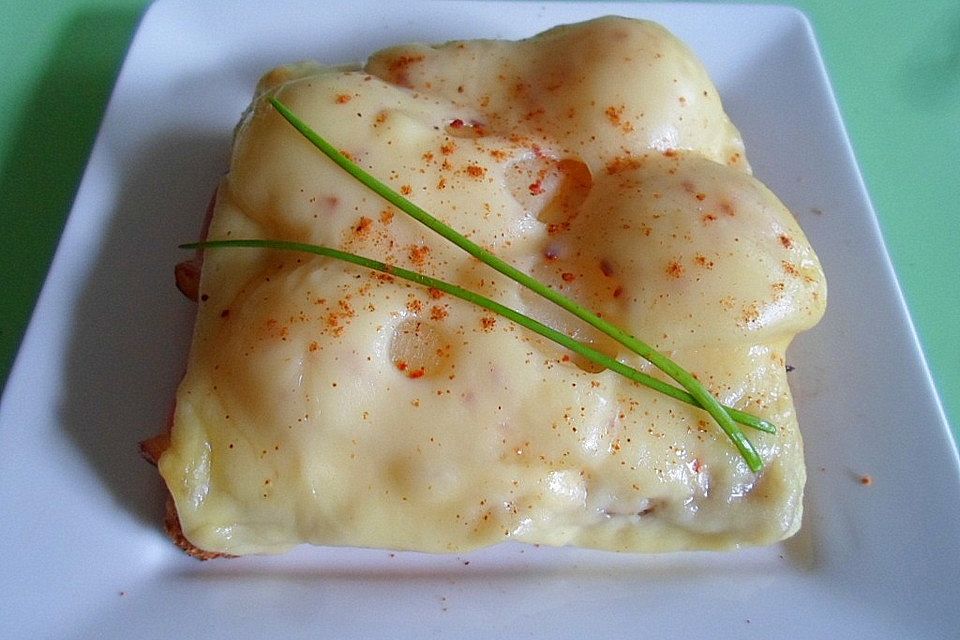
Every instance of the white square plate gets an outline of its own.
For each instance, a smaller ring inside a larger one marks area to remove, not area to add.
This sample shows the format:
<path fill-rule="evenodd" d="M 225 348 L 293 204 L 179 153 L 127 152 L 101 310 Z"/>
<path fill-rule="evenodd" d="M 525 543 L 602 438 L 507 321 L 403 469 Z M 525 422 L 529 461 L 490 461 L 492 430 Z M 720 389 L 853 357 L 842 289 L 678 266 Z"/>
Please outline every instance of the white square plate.
<path fill-rule="evenodd" d="M 926 370 L 807 22 L 794 10 L 773 7 L 570 3 L 419 2 L 387 3 L 248 2 L 163 0 L 147 12 L 121 73 L 55 259 L 5 392 L 0 417 L 0 550 L 0 636 L 7 638 L 145 638 L 490 637 L 931 638 L 954 637 L 960 627 L 960 479 L 956 451 Z M 461 556 L 434 556 L 373 550 L 302 548 L 284 556 L 198 563 L 177 551 L 161 532 L 161 485 L 153 469 L 138 458 L 137 442 L 161 429 L 184 362 L 192 311 L 172 286 L 172 266 L 183 257 L 176 244 L 195 238 L 207 198 L 226 164 L 232 130 L 261 71 L 283 62 L 313 57 L 328 62 L 352 62 L 387 44 L 477 37 L 523 38 L 548 27 L 609 13 L 659 20 L 693 47 L 706 63 L 743 135 L 756 173 L 792 208 L 819 253 L 830 281 L 830 307 L 823 323 L 797 340 L 790 354 L 791 374 L 807 442 L 810 475 L 802 533 L 779 547 L 738 552 L 640 556 L 507 545 Z"/>

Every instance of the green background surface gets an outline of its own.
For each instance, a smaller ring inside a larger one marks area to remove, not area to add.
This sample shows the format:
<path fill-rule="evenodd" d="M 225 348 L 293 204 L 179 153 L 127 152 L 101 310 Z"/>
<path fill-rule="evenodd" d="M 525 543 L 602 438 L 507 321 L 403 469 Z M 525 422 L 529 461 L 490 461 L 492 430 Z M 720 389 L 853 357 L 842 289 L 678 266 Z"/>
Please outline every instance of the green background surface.
<path fill-rule="evenodd" d="M 784 3 L 804 10 L 814 25 L 847 128 L 915 324 L 955 435 L 960 437 L 960 4 L 957 0 L 849 2 L 825 0 L 796 0 Z M 4 75 L 0 88 L 0 262 L 2 277 L 0 304 L 0 381 L 5 382 L 62 229 L 122 60 L 147 2 L 143 0 L 0 0 L 0 58 Z"/>

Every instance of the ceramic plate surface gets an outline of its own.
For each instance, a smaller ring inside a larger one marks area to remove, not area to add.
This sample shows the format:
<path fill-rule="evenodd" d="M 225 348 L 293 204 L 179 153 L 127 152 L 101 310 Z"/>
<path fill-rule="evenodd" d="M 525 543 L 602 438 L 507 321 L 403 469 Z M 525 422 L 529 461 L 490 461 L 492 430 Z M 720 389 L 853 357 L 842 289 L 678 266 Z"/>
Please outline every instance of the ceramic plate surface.
<path fill-rule="evenodd" d="M 7 638 L 451 638 L 829 638 L 948 638 L 960 629 L 960 479 L 956 452 L 924 363 L 830 89 L 809 23 L 794 10 L 772 7 L 579 3 L 403 2 L 244 2 L 160 0 L 147 12 L 125 62 L 43 292 L 7 385 L 0 413 L 0 636 Z M 261 72 L 280 63 L 309 58 L 336 63 L 357 61 L 381 47 L 402 42 L 484 37 L 521 38 L 554 25 L 612 13 L 659 20 L 689 44 L 708 66 L 733 120 L 741 128 L 755 172 L 791 207 L 822 259 L 830 285 L 830 307 L 821 325 L 797 339 L 788 357 L 807 447 L 809 476 L 803 532 L 783 545 L 734 553 L 698 553 L 639 556 L 509 544 L 456 557 L 375 550 L 300 548 L 286 556 L 200 563 L 184 556 L 167 541 L 160 526 L 162 495 L 156 472 L 138 457 L 136 442 L 162 429 L 184 361 L 192 322 L 190 305 L 173 287 L 172 266 L 183 257 L 176 244 L 195 238 L 210 192 L 226 166 L 232 130 Z"/>

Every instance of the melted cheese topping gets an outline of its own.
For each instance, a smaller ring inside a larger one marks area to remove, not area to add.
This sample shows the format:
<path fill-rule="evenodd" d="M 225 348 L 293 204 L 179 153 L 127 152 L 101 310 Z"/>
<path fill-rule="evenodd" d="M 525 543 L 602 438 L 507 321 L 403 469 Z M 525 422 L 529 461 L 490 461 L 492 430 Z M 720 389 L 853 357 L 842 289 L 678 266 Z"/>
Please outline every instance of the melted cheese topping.
<path fill-rule="evenodd" d="M 780 427 L 776 435 L 749 432 L 767 466 L 753 474 L 708 415 L 565 354 L 561 348 L 465 302 L 333 260 L 299 254 L 245 249 L 207 251 L 203 267 L 199 313 L 187 373 L 179 389 L 170 447 L 158 461 L 188 539 L 202 549 L 237 554 L 281 551 L 301 542 L 455 552 L 508 540 L 636 551 L 721 548 L 772 543 L 799 527 L 805 475 L 801 441 L 785 373 L 784 352 L 795 333 L 813 325 L 823 313 L 827 293 L 818 260 L 786 207 L 750 174 L 741 142 L 702 66 L 682 44 L 655 24 L 614 17 L 558 28 L 522 42 L 472 41 L 398 47 L 375 54 L 362 71 L 305 64 L 268 73 L 237 131 L 230 171 L 220 186 L 209 238 L 278 238 L 337 247 L 456 282 L 544 320 L 645 371 L 644 362 L 498 275 L 383 202 L 325 159 L 264 101 L 264 93 L 276 94 L 306 121 L 368 170 L 468 236 L 649 342 L 698 375 L 722 402 L 769 418 Z"/>

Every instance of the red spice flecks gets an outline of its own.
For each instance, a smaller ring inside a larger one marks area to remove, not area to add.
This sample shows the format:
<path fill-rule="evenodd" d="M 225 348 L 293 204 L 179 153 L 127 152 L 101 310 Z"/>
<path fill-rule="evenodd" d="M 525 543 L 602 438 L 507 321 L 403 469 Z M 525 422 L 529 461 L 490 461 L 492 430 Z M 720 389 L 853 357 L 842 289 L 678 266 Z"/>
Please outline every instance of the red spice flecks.
<path fill-rule="evenodd" d="M 433 320 L 438 321 L 443 319 L 447 317 L 448 311 L 444 308 L 440 306 L 436 305 L 431 308 L 430 318 Z"/>
<path fill-rule="evenodd" d="M 786 273 L 790 275 L 800 277 L 801 273 L 797 266 L 791 262 L 784 260 L 781 263 L 783 269 Z"/>
<path fill-rule="evenodd" d="M 573 273 L 569 272 L 565 272 L 561 274 L 561 277 L 564 281 L 569 283 L 574 281 L 576 279 L 576 275 Z"/>
<path fill-rule="evenodd" d="M 523 120 L 530 121 L 543 115 L 547 112 L 544 107 L 538 107 L 529 111 L 523 116 Z"/>
<path fill-rule="evenodd" d="M 364 235 L 368 233 L 372 225 L 372 221 L 369 217 L 362 216 L 356 225 L 355 224 L 354 230 L 357 235 Z"/>
<path fill-rule="evenodd" d="M 466 171 L 469 176 L 473 178 L 482 178 L 486 173 L 486 168 L 475 164 L 471 164 L 466 167 Z"/>
<path fill-rule="evenodd" d="M 393 220 L 395 214 L 393 210 L 389 209 L 385 209 L 380 212 L 380 222 L 386 225 L 390 224 Z"/>
<path fill-rule="evenodd" d="M 496 318 L 492 316 L 485 316 L 481 318 L 481 326 L 484 331 L 489 331 L 493 329 L 496 323 Z"/>
<path fill-rule="evenodd" d="M 406 371 L 408 367 L 408 365 L 405 361 L 401 360 L 399 360 L 395 362 L 395 364 L 396 368 L 400 371 Z"/>
<path fill-rule="evenodd" d="M 429 296 L 433 299 L 439 299 L 444 296 L 444 292 L 436 288 L 432 287 L 428 289 Z"/>
<path fill-rule="evenodd" d="M 409 257 L 412 263 L 416 265 L 422 265 L 425 263 L 430 252 L 430 248 L 428 246 L 416 245 L 410 248 Z"/>
<path fill-rule="evenodd" d="M 619 286 L 614 289 L 613 294 L 612 294 L 614 298 L 621 298 L 624 292 L 624 288 L 623 286 Z"/>
<path fill-rule="evenodd" d="M 614 126 L 619 126 L 621 122 L 621 117 L 626 108 L 623 104 L 618 107 L 612 106 L 608 106 L 605 110 L 605 115 Z"/>
<path fill-rule="evenodd" d="M 266 334 L 271 337 L 285 339 L 289 332 L 289 328 L 285 325 L 280 323 L 277 319 L 271 318 L 266 320 L 265 325 Z"/>
<path fill-rule="evenodd" d="M 450 127 L 456 129 L 461 128 L 464 126 L 464 122 L 461 118 L 456 118 L 450 122 Z"/>
<path fill-rule="evenodd" d="M 756 303 L 752 303 L 743 308 L 741 318 L 741 322 L 743 326 L 753 325 L 760 321 L 761 316 L 760 311 Z"/>
<path fill-rule="evenodd" d="M 608 277 L 612 277 L 614 273 L 614 269 L 611 263 L 605 259 L 600 260 L 600 269 L 604 276 Z"/>
<path fill-rule="evenodd" d="M 529 185 L 529 190 L 532 195 L 541 195 L 545 190 L 540 180 L 537 181 Z"/>
<path fill-rule="evenodd" d="M 621 172 L 638 168 L 644 164 L 644 157 L 622 156 L 618 156 L 605 164 L 605 169 L 608 175 L 614 175 Z"/>
<path fill-rule="evenodd" d="M 665 270 L 668 276 L 675 278 L 681 278 L 684 274 L 684 268 L 679 260 L 671 260 L 667 265 Z"/>
<path fill-rule="evenodd" d="M 699 253 L 694 256 L 694 263 L 698 266 L 703 267 L 708 269 L 712 269 L 715 265 L 713 261 L 708 259 L 705 255 Z"/>
<path fill-rule="evenodd" d="M 406 184 L 401 186 L 400 190 L 401 194 L 405 195 L 410 195 L 412 192 L 412 188 L 410 185 Z"/>
<path fill-rule="evenodd" d="M 352 97 L 348 94 L 338 94 L 336 97 L 336 103 L 340 104 L 344 104 L 350 101 Z"/>
<path fill-rule="evenodd" d="M 400 55 L 393 59 L 388 66 L 389 71 L 394 72 L 409 66 L 414 63 L 422 61 L 425 57 L 422 55 Z"/>
<path fill-rule="evenodd" d="M 388 63 L 388 69 L 395 83 L 407 87 L 411 86 L 409 75 L 410 67 L 414 64 L 420 62 L 424 59 L 424 55 L 399 55 Z"/>
<path fill-rule="evenodd" d="M 779 239 L 784 248 L 788 249 L 792 248 L 793 244 L 792 240 L 789 236 L 785 234 L 780 234 Z"/>
<path fill-rule="evenodd" d="M 419 368 L 408 372 L 407 374 L 409 378 L 413 379 L 422 378 L 425 374 L 425 368 L 421 367 Z"/>

